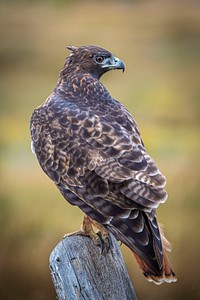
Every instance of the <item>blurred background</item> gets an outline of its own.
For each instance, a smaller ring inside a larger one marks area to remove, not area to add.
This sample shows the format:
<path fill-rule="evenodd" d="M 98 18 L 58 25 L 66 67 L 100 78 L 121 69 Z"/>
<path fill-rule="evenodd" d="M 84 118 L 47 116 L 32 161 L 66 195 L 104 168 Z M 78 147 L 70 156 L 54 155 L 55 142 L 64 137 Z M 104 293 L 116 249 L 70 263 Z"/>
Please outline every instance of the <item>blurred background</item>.
<path fill-rule="evenodd" d="M 199 250 L 200 242 L 199 227 L 200 162 L 199 158 L 200 148 L 200 113 L 200 2 L 195 0 L 185 1 L 172 0 L 164 1 L 149 0 L 135 1 L 69 1 L 65 0 L 23 1 L 0 1 L 0 76 L 0 107 L 1 187 L 0 210 L 0 299 L 52 300 L 56 298 L 48 266 L 49 254 L 65 233 L 77 230 L 80 226 L 83 215 L 78 209 L 69 205 L 62 197 L 56 188 L 42 171 L 30 149 L 29 122 L 33 109 L 42 103 L 55 87 L 59 72 L 63 65 L 67 54 L 66 45 L 99 45 L 109 50 L 125 62 L 127 72 L 110 72 L 103 77 L 102 81 L 114 97 L 122 102 L 132 113 L 138 124 L 147 149 L 167 178 L 168 201 L 158 209 L 158 220 L 165 225 L 165 232 L 174 249 L 170 256 L 178 278 L 178 283 L 156 286 L 147 282 L 137 267 L 129 250 L 125 246 L 121 247 L 129 273 L 139 300 L 159 299 L 200 299 L 199 274 Z"/>

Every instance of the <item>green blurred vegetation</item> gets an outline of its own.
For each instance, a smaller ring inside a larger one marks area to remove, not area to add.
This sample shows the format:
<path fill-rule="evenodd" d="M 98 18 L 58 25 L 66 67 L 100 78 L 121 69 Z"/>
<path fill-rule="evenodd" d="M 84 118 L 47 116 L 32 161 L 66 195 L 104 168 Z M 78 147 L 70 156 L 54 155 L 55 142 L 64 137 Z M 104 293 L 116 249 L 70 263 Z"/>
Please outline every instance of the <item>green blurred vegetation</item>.
<path fill-rule="evenodd" d="M 1 231 L 0 248 L 0 299 L 28 299 L 33 300 L 56 299 L 48 268 L 48 258 L 52 249 L 65 233 L 78 229 L 82 219 L 82 213 L 76 208 L 72 207 L 64 200 L 48 178 L 44 175 L 30 149 L 29 122 L 32 110 L 42 103 L 55 87 L 58 74 L 68 53 L 64 47 L 69 44 L 75 45 L 94 44 L 106 48 L 125 61 L 126 71 L 123 75 L 119 72 L 105 74 L 102 80 L 113 96 L 127 106 L 137 121 L 147 148 L 168 180 L 167 188 L 169 195 L 168 201 L 158 209 L 158 217 L 160 222 L 165 224 L 165 230 L 168 237 L 173 242 L 174 249 L 170 257 L 178 277 L 177 284 L 155 286 L 145 281 L 127 248 L 122 247 L 127 267 L 139 299 L 175 300 L 180 299 L 200 299 L 199 278 L 199 250 L 200 242 L 198 228 L 199 215 L 200 177 L 199 169 L 200 137 L 199 131 L 200 115 L 200 1 L 89 1 L 41 1 L 1 1 L 0 20 L 0 72 L 1 76 L 0 85 L 1 100 L 0 110 L 1 137 L 0 142 L 1 154 L 0 159 L 1 175 L 0 224 Z"/>

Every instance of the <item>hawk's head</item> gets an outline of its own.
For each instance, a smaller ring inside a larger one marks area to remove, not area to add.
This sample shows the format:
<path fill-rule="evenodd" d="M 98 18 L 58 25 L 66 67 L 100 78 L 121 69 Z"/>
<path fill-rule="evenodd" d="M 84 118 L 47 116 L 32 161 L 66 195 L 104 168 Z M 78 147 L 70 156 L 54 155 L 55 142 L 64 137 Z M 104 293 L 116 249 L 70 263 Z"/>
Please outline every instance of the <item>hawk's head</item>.
<path fill-rule="evenodd" d="M 94 46 L 83 46 L 79 47 L 71 46 L 66 47 L 71 51 L 70 55 L 67 59 L 66 63 L 64 67 L 65 73 L 68 69 L 70 71 L 75 70 L 79 72 L 89 73 L 97 78 L 99 78 L 106 72 L 110 70 L 117 69 L 121 69 L 124 71 L 125 67 L 123 62 L 108 51 L 102 48 Z"/>

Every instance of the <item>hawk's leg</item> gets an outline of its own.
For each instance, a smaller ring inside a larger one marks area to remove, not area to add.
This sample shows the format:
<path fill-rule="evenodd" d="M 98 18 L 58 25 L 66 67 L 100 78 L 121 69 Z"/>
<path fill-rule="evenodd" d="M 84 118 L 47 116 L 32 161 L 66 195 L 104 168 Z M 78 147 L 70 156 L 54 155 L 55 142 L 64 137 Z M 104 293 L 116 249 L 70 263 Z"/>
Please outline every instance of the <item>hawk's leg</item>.
<path fill-rule="evenodd" d="M 67 237 L 75 235 L 81 235 L 90 237 L 96 245 L 100 246 L 102 254 L 104 251 L 108 252 L 111 246 L 110 238 L 108 233 L 101 225 L 90 218 L 86 215 L 84 215 L 84 217 L 81 229 L 78 231 L 71 233 L 65 235 L 64 238 Z M 97 231 L 95 231 L 93 227 L 97 228 Z"/>

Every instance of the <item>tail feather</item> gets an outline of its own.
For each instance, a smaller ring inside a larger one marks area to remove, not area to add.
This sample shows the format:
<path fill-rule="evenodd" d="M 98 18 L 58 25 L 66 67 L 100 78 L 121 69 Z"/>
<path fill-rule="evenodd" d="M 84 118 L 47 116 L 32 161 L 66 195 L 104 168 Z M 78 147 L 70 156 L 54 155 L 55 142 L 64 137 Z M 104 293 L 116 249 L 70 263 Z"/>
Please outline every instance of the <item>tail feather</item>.
<path fill-rule="evenodd" d="M 167 255 L 167 251 L 171 251 L 171 245 L 169 241 L 166 238 L 163 233 L 163 231 L 160 227 L 161 240 L 162 242 L 163 258 L 163 262 L 161 270 L 156 272 L 151 269 L 150 266 L 145 263 L 136 253 L 132 251 L 133 254 L 138 264 L 144 275 L 149 282 L 152 282 L 158 285 L 162 284 L 164 282 L 170 283 L 172 282 L 176 282 L 177 280 L 176 276 L 171 266 Z"/>
<path fill-rule="evenodd" d="M 176 277 L 170 264 L 169 260 L 167 256 L 167 251 L 171 251 L 171 246 L 168 240 L 165 238 L 162 227 L 161 228 L 157 222 L 155 212 L 147 213 L 139 211 L 134 219 L 123 219 L 123 221 L 118 218 L 113 219 L 108 225 L 104 225 L 109 232 L 113 233 L 116 238 L 121 241 L 131 249 L 136 260 L 139 266 L 147 280 L 159 284 L 166 282 L 170 283 L 176 281 Z"/>

